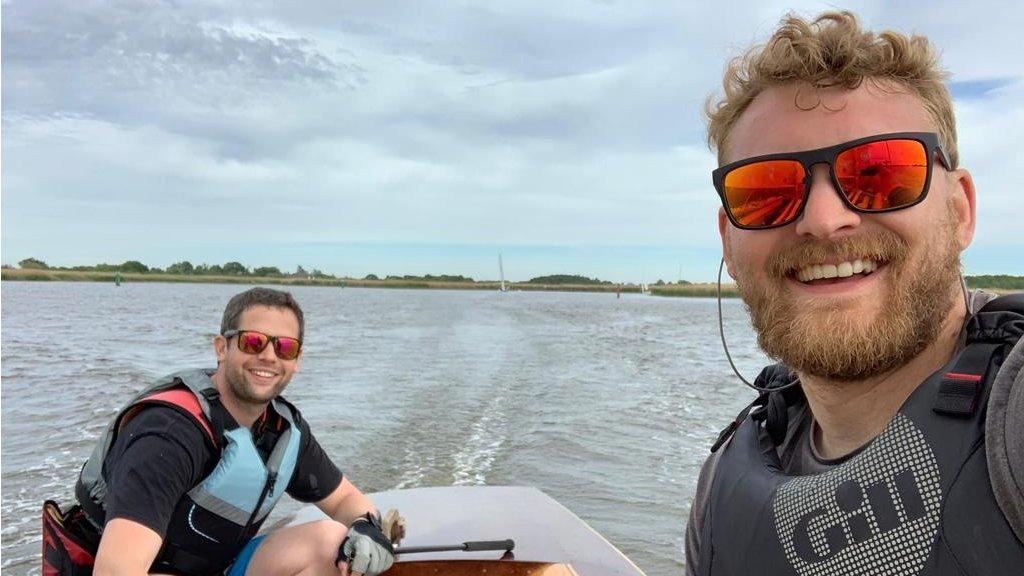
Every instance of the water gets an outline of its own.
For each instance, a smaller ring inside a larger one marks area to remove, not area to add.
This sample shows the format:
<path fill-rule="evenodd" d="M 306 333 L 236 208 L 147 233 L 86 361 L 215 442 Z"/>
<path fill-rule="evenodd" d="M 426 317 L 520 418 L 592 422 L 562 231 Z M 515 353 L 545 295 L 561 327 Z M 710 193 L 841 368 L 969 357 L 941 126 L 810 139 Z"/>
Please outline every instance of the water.
<path fill-rule="evenodd" d="M 681 573 L 684 529 L 699 468 L 715 436 L 752 396 L 730 373 L 717 336 L 715 301 L 604 294 L 382 290 L 292 287 L 307 317 L 304 358 L 285 395 L 300 407 L 323 447 L 363 491 L 458 484 L 531 485 L 545 491 L 599 531 L 651 576 Z M 48 283 L 2 283 L 2 569 L 5 574 L 39 574 L 39 507 L 46 497 L 69 503 L 77 473 L 99 433 L 125 400 L 156 377 L 182 368 L 213 365 L 212 343 L 225 302 L 242 287 L 226 285 Z M 738 301 L 726 301 L 725 312 L 732 353 L 745 374 L 754 375 L 764 360 L 758 353 L 744 312 Z M 285 498 L 270 521 L 293 514 L 301 506 Z"/>

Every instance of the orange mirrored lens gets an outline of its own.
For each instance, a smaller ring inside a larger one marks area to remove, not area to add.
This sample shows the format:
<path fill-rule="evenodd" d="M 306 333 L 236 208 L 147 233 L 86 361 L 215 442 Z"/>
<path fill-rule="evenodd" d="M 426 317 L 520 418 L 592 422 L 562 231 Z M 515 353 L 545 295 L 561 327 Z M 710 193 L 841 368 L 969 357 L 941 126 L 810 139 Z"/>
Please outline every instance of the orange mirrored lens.
<path fill-rule="evenodd" d="M 768 160 L 745 165 L 730 171 L 724 178 L 724 191 L 726 204 L 734 221 L 743 227 L 756 228 L 779 226 L 792 221 L 799 213 L 803 202 L 805 186 L 805 171 L 799 162 L 792 160 Z"/>
<path fill-rule="evenodd" d="M 300 342 L 299 340 L 287 337 L 277 337 L 275 344 L 275 351 L 278 357 L 285 360 L 292 360 L 298 357 L 300 346 Z"/>
<path fill-rule="evenodd" d="M 238 342 L 239 350 L 251 354 L 258 354 L 265 348 L 269 341 L 268 336 L 258 332 L 241 332 L 238 337 Z"/>
<path fill-rule="evenodd" d="M 925 183 L 927 176 L 927 154 L 924 145 L 919 141 L 898 139 L 867 143 L 845 150 L 836 157 L 834 172 L 843 192 L 852 204 L 861 210 L 878 211 L 893 209 L 909 205 L 920 199 L 925 190 Z"/>
<path fill-rule="evenodd" d="M 284 360 L 295 360 L 299 355 L 301 347 L 301 341 L 295 338 L 287 337 L 272 337 L 260 332 L 252 331 L 243 331 L 238 334 L 238 348 L 243 352 L 250 354 L 258 354 L 262 352 L 270 342 L 273 342 L 273 347 L 275 352 L 278 357 Z"/>

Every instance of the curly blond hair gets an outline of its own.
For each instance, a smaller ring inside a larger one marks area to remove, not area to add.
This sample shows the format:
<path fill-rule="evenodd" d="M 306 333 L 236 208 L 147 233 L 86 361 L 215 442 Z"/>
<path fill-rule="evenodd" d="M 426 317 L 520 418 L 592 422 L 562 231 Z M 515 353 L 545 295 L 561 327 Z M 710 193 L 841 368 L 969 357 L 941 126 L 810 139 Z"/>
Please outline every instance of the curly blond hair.
<path fill-rule="evenodd" d="M 915 35 L 909 36 L 891 31 L 876 33 L 862 28 L 858 19 L 851 11 L 825 12 L 810 22 L 793 14 L 788 14 L 766 44 L 754 47 L 729 62 L 723 80 L 724 95 L 716 102 L 714 95 L 708 98 L 705 110 L 708 120 L 708 143 L 722 164 L 730 132 L 740 116 L 761 92 L 771 87 L 803 82 L 815 87 L 840 86 L 849 89 L 856 89 L 865 79 L 904 87 L 919 97 L 938 128 L 940 142 L 949 155 L 954 167 L 958 165 L 955 120 L 951 98 L 945 84 L 948 74 L 940 68 L 938 54 L 926 37 Z"/>

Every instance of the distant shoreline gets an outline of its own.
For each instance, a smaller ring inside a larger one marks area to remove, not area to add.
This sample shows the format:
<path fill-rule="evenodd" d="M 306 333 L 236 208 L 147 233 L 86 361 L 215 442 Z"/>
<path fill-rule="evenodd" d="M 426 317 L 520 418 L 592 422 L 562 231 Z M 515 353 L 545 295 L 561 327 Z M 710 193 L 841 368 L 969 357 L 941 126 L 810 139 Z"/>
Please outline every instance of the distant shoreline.
<path fill-rule="evenodd" d="M 462 282 L 429 280 L 414 280 L 392 279 L 375 280 L 344 278 L 308 278 L 281 276 L 190 275 L 158 273 L 120 273 L 123 283 L 189 283 L 255 285 L 259 284 L 291 286 L 349 287 L 379 289 L 474 290 L 499 290 L 499 281 Z M 3 281 L 38 281 L 97 282 L 114 283 L 117 272 L 108 272 L 38 269 L 22 269 L 4 268 L 0 272 Z M 594 284 L 540 284 L 524 282 L 506 282 L 509 291 L 581 292 L 598 293 L 640 293 L 640 287 L 636 285 Z M 716 286 L 712 283 L 648 285 L 651 295 L 670 297 L 716 297 Z M 982 285 L 971 285 L 970 289 L 981 289 L 1000 295 L 1014 293 L 1021 290 L 1000 288 Z M 733 283 L 722 283 L 722 296 L 726 298 L 737 298 L 738 293 Z"/>
<path fill-rule="evenodd" d="M 499 290 L 500 282 L 458 282 L 387 279 L 383 280 L 279 277 L 275 276 L 241 276 L 120 273 L 123 283 L 190 283 L 254 285 L 259 284 L 295 286 L 347 287 L 393 289 Z M 97 282 L 114 283 L 117 272 L 108 272 L 32 269 L 3 269 L 0 273 L 3 281 L 36 281 Z M 539 284 L 506 282 L 508 289 L 512 291 L 539 291 L 607 293 L 639 293 L 640 289 L 635 285 L 593 284 Z M 649 286 L 652 295 L 674 297 L 714 297 L 716 292 L 715 284 L 666 284 Z M 722 284 L 722 297 L 734 297 L 738 296 L 734 284 Z"/>

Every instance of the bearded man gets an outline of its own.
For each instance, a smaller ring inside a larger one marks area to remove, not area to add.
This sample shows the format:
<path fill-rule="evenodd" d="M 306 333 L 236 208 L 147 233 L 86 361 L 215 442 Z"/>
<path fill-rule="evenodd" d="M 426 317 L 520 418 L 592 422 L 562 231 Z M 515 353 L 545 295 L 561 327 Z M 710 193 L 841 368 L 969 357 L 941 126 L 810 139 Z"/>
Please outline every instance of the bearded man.
<path fill-rule="evenodd" d="M 1024 459 L 1024 299 L 967 292 L 961 277 L 960 253 L 970 244 L 975 228 L 975 189 L 969 172 L 959 167 L 953 106 L 934 49 L 924 37 L 863 30 L 854 14 L 831 12 L 810 21 L 787 16 L 767 43 L 732 61 L 724 78 L 724 98 L 708 105 L 710 145 L 717 150 L 719 165 L 711 177 L 722 200 L 719 224 L 725 262 L 750 313 L 762 350 L 782 363 L 765 369 L 757 379 L 761 396 L 724 431 L 701 471 L 686 534 L 687 574 L 799 574 L 805 576 L 848 574 L 1021 574 L 1024 569 Z"/>
<path fill-rule="evenodd" d="M 297 408 L 280 396 L 299 367 L 304 336 L 304 314 L 290 293 L 264 288 L 254 288 L 233 297 L 226 305 L 219 332 L 212 342 L 218 368 L 182 371 L 162 378 L 135 397 L 115 417 L 82 470 L 75 492 L 80 504 L 64 515 L 52 501 L 44 506 L 43 575 L 140 575 L 151 573 L 245 576 L 379 574 L 392 565 L 394 548 L 382 532 L 377 508 L 339 470 L 320 446 Z M 314 503 L 332 519 L 293 526 L 257 536 L 260 527 L 285 492 L 300 501 Z"/>

